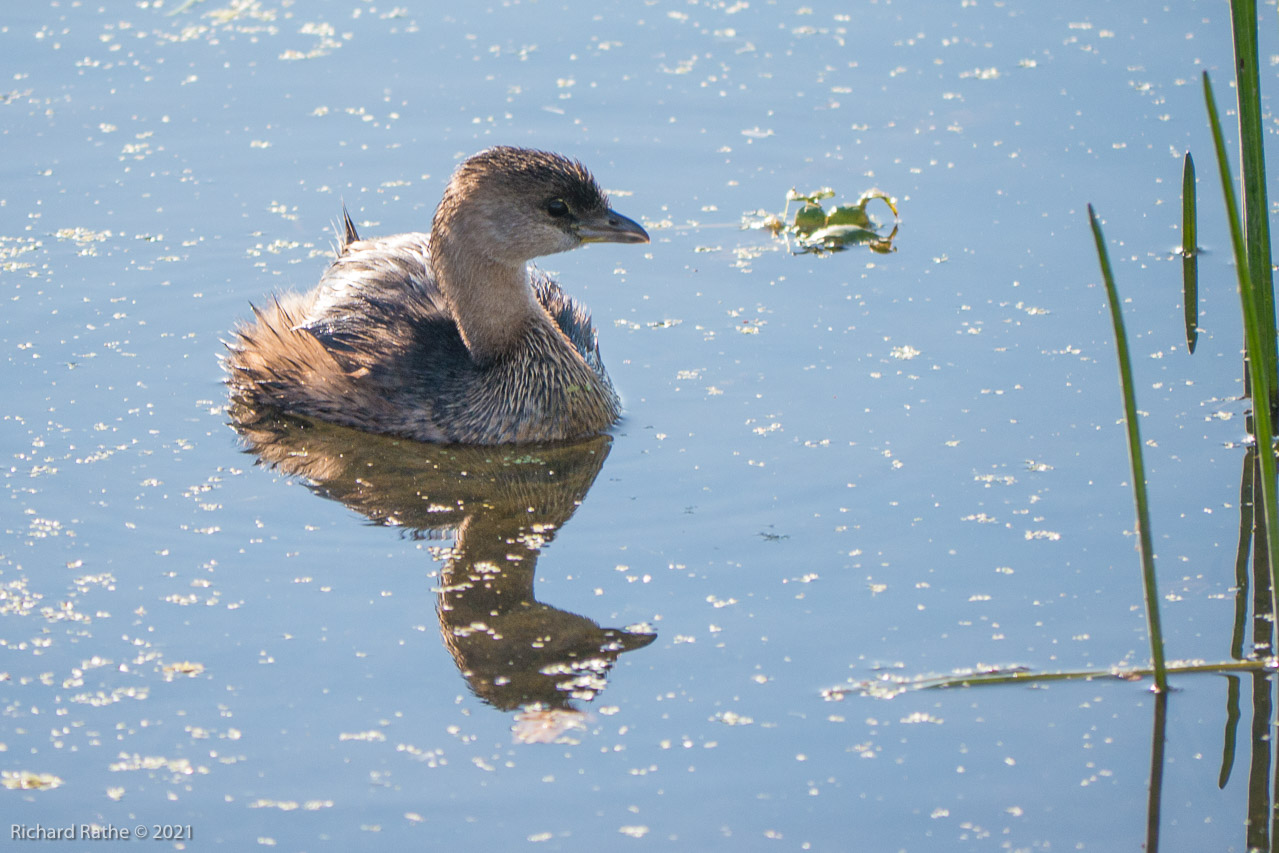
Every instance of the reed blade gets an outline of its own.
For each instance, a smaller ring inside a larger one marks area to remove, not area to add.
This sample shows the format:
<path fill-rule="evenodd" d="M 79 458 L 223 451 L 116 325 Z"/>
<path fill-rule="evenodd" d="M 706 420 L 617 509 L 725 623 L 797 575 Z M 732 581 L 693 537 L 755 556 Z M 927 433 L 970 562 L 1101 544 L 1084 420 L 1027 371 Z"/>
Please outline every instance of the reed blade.
<path fill-rule="evenodd" d="M 1268 562 L 1272 576 L 1272 587 L 1279 589 L 1275 573 L 1279 571 L 1279 515 L 1276 511 L 1276 467 L 1271 420 L 1271 389 L 1268 372 L 1260 355 L 1265 350 L 1260 326 L 1264 321 L 1273 337 L 1274 316 L 1259 317 L 1234 190 L 1219 117 L 1209 75 L 1205 70 L 1203 74 L 1203 87 L 1229 225 L 1244 324 L 1247 348 L 1252 357 L 1248 360 L 1252 391 L 1254 432 L 1261 472 L 1261 522 L 1272 535 L 1266 537 Z"/>
<path fill-rule="evenodd" d="M 1198 291 L 1197 268 L 1197 207 L 1195 169 L 1192 156 L 1188 151 L 1184 157 L 1182 198 L 1183 204 L 1182 236 L 1183 280 L 1183 303 L 1186 340 L 1189 352 L 1193 354 L 1196 348 L 1198 331 L 1197 324 Z"/>
<path fill-rule="evenodd" d="M 1149 506 L 1131 362 L 1121 307 L 1102 231 L 1093 208 L 1089 203 L 1088 213 L 1109 304 L 1118 358 L 1133 486 L 1143 583 L 1156 688 L 1161 694 L 1167 691 L 1167 679 L 1149 515 Z"/>
<path fill-rule="evenodd" d="M 1253 287 L 1252 297 L 1259 324 L 1260 348 L 1249 348 L 1250 357 L 1263 362 L 1271 394 L 1279 392 L 1279 366 L 1276 355 L 1274 299 L 1263 140 L 1263 121 L 1261 105 L 1257 37 L 1257 13 L 1255 0 L 1231 0 L 1231 16 L 1234 44 L 1242 182 L 1241 196 L 1247 264 Z M 1265 397 L 1273 409 L 1276 402 L 1273 397 Z"/>

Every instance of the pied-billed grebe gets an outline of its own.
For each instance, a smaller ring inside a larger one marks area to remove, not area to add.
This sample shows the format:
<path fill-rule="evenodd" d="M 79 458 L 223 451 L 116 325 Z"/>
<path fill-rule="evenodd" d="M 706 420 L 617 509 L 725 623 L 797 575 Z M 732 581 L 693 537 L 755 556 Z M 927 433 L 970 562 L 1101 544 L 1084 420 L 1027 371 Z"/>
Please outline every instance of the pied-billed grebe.
<path fill-rule="evenodd" d="M 470 157 L 457 168 L 436 210 L 431 231 L 361 241 L 345 211 L 339 253 L 314 291 L 280 296 L 237 331 L 225 361 L 233 396 L 244 405 L 269 407 L 373 431 L 438 442 L 493 444 L 562 440 L 598 433 L 617 421 L 621 406 L 600 357 L 589 313 L 528 261 L 592 242 L 647 243 L 650 237 L 639 224 L 613 211 L 594 177 L 579 163 L 548 152 L 498 146 Z"/>

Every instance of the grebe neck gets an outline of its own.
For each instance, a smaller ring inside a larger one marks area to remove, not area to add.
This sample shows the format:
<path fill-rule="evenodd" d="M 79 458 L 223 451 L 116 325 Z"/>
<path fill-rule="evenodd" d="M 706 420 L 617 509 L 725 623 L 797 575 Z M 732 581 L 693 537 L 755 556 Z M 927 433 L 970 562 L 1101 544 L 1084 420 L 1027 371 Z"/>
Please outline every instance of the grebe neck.
<path fill-rule="evenodd" d="M 436 228 L 432 233 L 432 264 L 438 288 L 447 300 L 461 336 L 475 362 L 481 365 L 489 364 L 519 349 L 525 342 L 529 329 L 544 313 L 538 305 L 529 283 L 527 263 L 514 264 L 495 259 L 481 248 L 459 245 L 453 230 Z"/>

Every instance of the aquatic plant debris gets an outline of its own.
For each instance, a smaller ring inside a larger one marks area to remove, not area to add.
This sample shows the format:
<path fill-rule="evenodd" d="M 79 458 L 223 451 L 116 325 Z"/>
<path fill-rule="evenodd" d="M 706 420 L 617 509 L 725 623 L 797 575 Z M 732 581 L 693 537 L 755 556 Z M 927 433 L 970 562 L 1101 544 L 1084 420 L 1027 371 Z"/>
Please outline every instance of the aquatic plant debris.
<path fill-rule="evenodd" d="M 53 774 L 21 770 L 23 771 L 0 771 L 0 782 L 6 788 L 13 790 L 47 790 L 59 787 L 63 784 L 63 780 Z"/>
<path fill-rule="evenodd" d="M 899 217 L 895 199 L 877 188 L 864 191 L 855 204 L 838 204 L 828 209 L 821 203 L 837 195 L 831 187 L 823 188 L 802 194 L 793 188 L 787 192 L 786 205 L 781 216 L 767 216 L 758 224 L 776 235 L 782 236 L 789 242 L 793 237 L 799 248 L 794 254 L 835 252 L 862 245 L 877 253 L 886 254 L 896 250 L 892 242 L 897 233 Z M 886 236 L 881 234 L 876 223 L 865 210 L 869 202 L 878 199 L 884 201 L 894 215 L 893 230 Z M 801 203 L 792 220 L 787 220 L 792 202 Z"/>

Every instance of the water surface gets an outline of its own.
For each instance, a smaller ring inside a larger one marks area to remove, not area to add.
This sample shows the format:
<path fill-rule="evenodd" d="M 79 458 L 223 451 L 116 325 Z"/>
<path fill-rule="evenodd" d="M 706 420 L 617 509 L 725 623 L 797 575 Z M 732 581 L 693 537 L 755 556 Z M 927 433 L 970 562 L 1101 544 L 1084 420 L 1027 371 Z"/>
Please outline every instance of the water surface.
<path fill-rule="evenodd" d="M 995 663 L 1054 670 L 1144 663 L 1147 653 L 1113 346 L 1083 206 L 1091 200 L 1105 218 L 1134 347 L 1170 657 L 1229 657 L 1242 418 L 1238 321 L 1215 181 L 1201 181 L 1202 337 L 1193 359 L 1182 345 L 1177 228 L 1181 157 L 1189 147 L 1211 173 L 1198 74 L 1211 69 L 1224 98 L 1232 60 L 1224 3 L 721 2 L 418 4 L 220 2 L 22 5 L 0 27 L 10 74 L 2 100 L 0 331 L 8 366 L 1 432 L 9 458 L 0 570 L 3 769 L 56 776 L 57 788 L 4 792 L 23 824 L 191 825 L 195 838 L 176 847 L 586 849 L 1134 850 L 1145 841 L 1152 705 L 1148 684 L 1111 681 L 832 699 L 822 691 L 896 672 L 906 676 Z M 458 471 L 423 449 L 342 433 L 303 436 L 323 470 L 285 467 L 231 427 L 217 357 L 236 320 L 273 290 L 310 287 L 324 268 L 343 203 L 366 235 L 424 228 L 457 159 L 497 143 L 539 146 L 581 158 L 654 239 L 650 247 L 600 246 L 543 260 L 593 312 L 627 415 L 608 439 L 589 447 L 482 460 L 490 486 L 456 493 Z M 503 574 L 557 626 L 578 625 L 596 649 L 570 690 L 535 666 L 515 698 L 454 644 L 449 573 L 475 570 L 451 527 L 420 516 L 419 491 L 483 506 L 471 543 L 523 538 L 523 575 Z M 1248 719 L 1221 788 L 1228 680 L 1183 678 L 1170 702 L 1163 831 L 1171 849 L 1246 850 Z M 899 200 L 897 252 L 798 256 L 749 222 L 783 208 L 787 190 L 828 186 L 845 202 L 876 186 Z M 524 706 L 551 677 L 542 712 L 562 693 L 571 713 L 550 723 Z M 510 508 L 536 481 L 539 531 Z"/>

